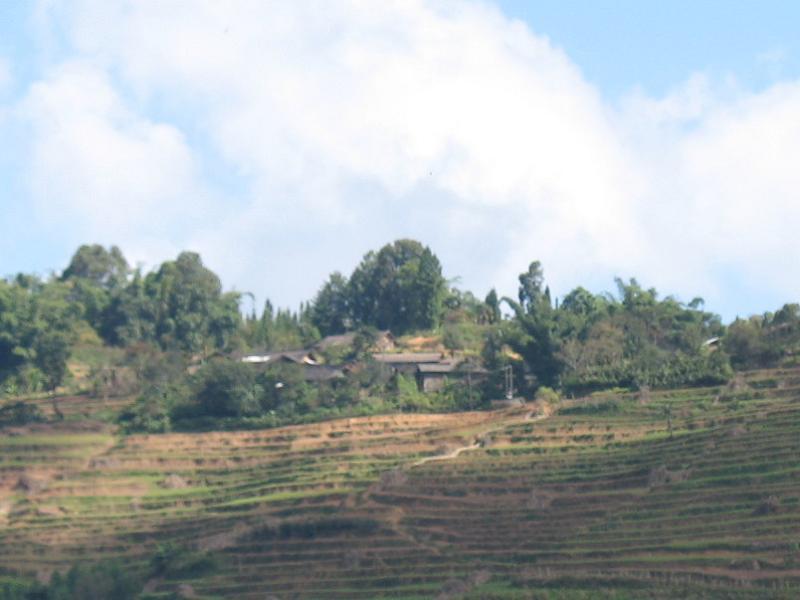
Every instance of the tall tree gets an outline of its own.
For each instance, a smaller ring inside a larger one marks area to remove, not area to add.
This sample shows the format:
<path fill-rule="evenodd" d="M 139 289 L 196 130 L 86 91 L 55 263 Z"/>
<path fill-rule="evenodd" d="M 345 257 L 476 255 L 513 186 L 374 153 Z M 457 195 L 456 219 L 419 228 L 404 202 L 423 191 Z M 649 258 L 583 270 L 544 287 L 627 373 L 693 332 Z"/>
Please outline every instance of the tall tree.
<path fill-rule="evenodd" d="M 127 282 L 130 271 L 128 264 L 119 248 L 115 245 L 107 249 L 100 245 L 81 245 L 73 256 L 68 266 L 62 273 L 60 279 L 71 286 L 70 299 L 78 303 L 83 309 L 83 317 L 98 331 L 102 328 L 102 315 L 110 303 L 112 294 L 122 288 Z"/>
<path fill-rule="evenodd" d="M 313 300 L 310 311 L 310 320 L 322 335 L 330 335 L 344 333 L 351 323 L 347 280 L 340 272 L 333 272 Z"/>
<path fill-rule="evenodd" d="M 69 299 L 69 286 L 56 280 L 44 282 L 35 277 L 19 275 L 13 282 L 0 280 L 0 381 L 13 377 L 19 379 L 20 387 L 30 389 L 40 387 L 53 389 L 62 383 L 67 371 L 66 364 L 74 337 L 75 325 L 81 315 L 80 308 Z"/>
<path fill-rule="evenodd" d="M 73 256 L 68 267 L 62 272 L 61 280 L 78 279 L 87 280 L 105 289 L 112 289 L 124 284 L 130 272 L 129 266 L 118 246 L 111 246 L 108 250 L 98 244 L 80 246 Z"/>
<path fill-rule="evenodd" d="M 154 341 L 164 349 L 191 352 L 206 352 L 212 348 L 223 349 L 242 321 L 239 306 L 240 294 L 233 292 L 223 294 L 219 277 L 204 266 L 199 255 L 192 252 L 183 252 L 173 261 L 165 261 L 156 272 L 149 273 L 143 279 L 137 272 L 126 287 L 115 292 L 103 317 L 102 334 L 112 343 L 129 344 L 135 341 Z"/>
<path fill-rule="evenodd" d="M 553 310 L 551 303 L 549 289 L 544 286 L 543 270 L 539 261 L 533 261 L 526 272 L 519 276 L 519 303 L 507 298 L 503 298 L 515 313 L 514 326 L 510 329 L 509 342 L 512 348 L 522 356 L 526 364 L 540 385 L 554 386 L 557 382 L 562 366 L 558 356 L 559 344 Z"/>
<path fill-rule="evenodd" d="M 371 252 L 367 254 L 351 276 L 348 288 L 353 317 L 357 322 L 400 333 L 416 329 L 432 328 L 438 325 L 446 289 L 446 282 L 442 275 L 440 262 L 430 249 L 413 240 L 403 239 L 383 247 L 377 253 Z"/>

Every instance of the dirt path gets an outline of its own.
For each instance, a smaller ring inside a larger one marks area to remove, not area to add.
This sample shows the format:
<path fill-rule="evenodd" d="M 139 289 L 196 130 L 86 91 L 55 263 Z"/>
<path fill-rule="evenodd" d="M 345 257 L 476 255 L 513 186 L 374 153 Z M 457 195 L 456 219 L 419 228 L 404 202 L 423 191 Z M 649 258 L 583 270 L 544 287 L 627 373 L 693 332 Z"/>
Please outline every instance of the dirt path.
<path fill-rule="evenodd" d="M 501 417 L 499 423 L 479 432 L 475 437 L 473 443 L 456 448 L 445 454 L 424 457 L 404 466 L 400 466 L 395 470 L 401 474 L 417 467 L 436 461 L 445 461 L 455 459 L 463 453 L 485 447 L 487 436 L 504 429 L 513 423 L 533 421 L 540 421 L 548 418 L 554 412 L 548 404 L 542 404 L 522 415 L 510 415 Z M 407 511 L 399 506 L 388 506 L 374 499 L 373 495 L 377 492 L 382 492 L 386 487 L 381 482 L 377 482 L 361 493 L 353 504 L 364 507 L 368 505 L 386 512 L 386 522 L 393 531 L 400 537 L 434 554 L 440 554 L 443 549 L 423 537 L 403 523 Z"/>
<path fill-rule="evenodd" d="M 479 442 L 476 442 L 471 445 L 459 447 L 448 453 L 447 454 L 425 457 L 409 465 L 407 468 L 412 468 L 434 461 L 448 460 L 456 458 L 463 452 L 480 448 L 483 445 Z"/>
<path fill-rule="evenodd" d="M 482 438 L 505 428 L 515 420 L 503 421 L 501 424 L 483 431 L 478 437 L 473 444 L 457 448 L 445 454 L 425 457 L 409 465 L 408 469 L 423 465 L 435 461 L 449 460 L 457 458 L 461 453 L 483 447 Z M 526 413 L 522 420 L 527 421 L 540 421 L 546 419 L 552 414 L 552 410 L 549 405 L 545 404 Z"/>

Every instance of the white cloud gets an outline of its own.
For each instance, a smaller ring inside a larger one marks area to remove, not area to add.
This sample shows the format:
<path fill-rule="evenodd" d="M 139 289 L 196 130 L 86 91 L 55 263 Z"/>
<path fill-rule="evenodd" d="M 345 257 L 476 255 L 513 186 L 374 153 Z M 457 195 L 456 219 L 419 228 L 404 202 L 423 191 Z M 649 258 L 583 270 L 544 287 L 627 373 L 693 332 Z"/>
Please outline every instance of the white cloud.
<path fill-rule="evenodd" d="M 138 260 L 154 261 L 176 250 L 177 232 L 183 222 L 197 221 L 196 214 L 204 208 L 204 195 L 196 182 L 198 178 L 192 155 L 181 132 L 169 124 L 153 122 L 131 111 L 114 88 L 105 72 L 88 62 L 78 60 L 62 64 L 50 72 L 47 78 L 34 84 L 15 110 L 18 117 L 30 127 L 33 134 L 29 143 L 30 158 L 28 175 L 31 193 L 41 218 L 55 228 L 70 231 L 76 236 L 122 244 L 134 249 Z"/>
<path fill-rule="evenodd" d="M 184 243 L 201 250 L 229 281 L 286 303 L 309 297 L 330 270 L 349 270 L 364 251 L 403 235 L 419 237 L 441 255 L 449 272 L 480 293 L 493 284 L 512 292 L 516 276 L 532 259 L 541 259 L 557 293 L 581 282 L 609 285 L 612 274 L 635 275 L 688 297 L 700 292 L 719 302 L 730 285 L 720 273 L 731 264 L 789 297 L 800 290 L 765 263 L 782 250 L 796 249 L 790 234 L 799 222 L 793 161 L 800 149 L 796 128 L 800 107 L 794 85 L 782 85 L 755 96 L 697 75 L 664 99 L 635 94 L 618 111 L 609 106 L 562 51 L 486 4 L 418 1 L 307 3 L 217 2 L 126 4 L 108 1 L 42 5 L 39 22 L 64 29 L 71 57 L 32 89 L 23 107 L 35 126 L 31 178 L 44 211 L 76 211 L 95 230 L 124 231 L 129 244 L 144 248 L 154 239 L 171 238 L 165 249 Z M 239 182 L 239 197 L 223 200 L 199 165 L 216 161 Z M 180 128 L 188 122 L 193 130 L 191 144 Z M 181 224 L 181 215 L 211 214 Z M 166 217 L 154 223 L 150 216 L 164 210 Z"/>

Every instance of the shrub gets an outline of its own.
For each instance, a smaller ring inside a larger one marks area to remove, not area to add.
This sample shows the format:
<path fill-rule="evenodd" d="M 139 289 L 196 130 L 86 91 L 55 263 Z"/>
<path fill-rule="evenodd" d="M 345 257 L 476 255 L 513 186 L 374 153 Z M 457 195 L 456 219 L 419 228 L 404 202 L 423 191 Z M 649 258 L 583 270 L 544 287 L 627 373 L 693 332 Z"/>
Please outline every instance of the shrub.
<path fill-rule="evenodd" d="M 118 421 L 124 432 L 129 433 L 135 432 L 162 433 L 170 431 L 171 427 L 170 406 L 153 392 L 139 397 L 134 405 L 120 414 Z"/>
<path fill-rule="evenodd" d="M 153 575 L 170 578 L 189 578 L 198 577 L 214 571 L 217 567 L 217 562 L 213 556 L 205 552 L 192 551 L 182 546 L 172 543 L 160 544 L 150 561 L 150 565 Z"/>
<path fill-rule="evenodd" d="M 545 402 L 549 404 L 556 404 L 561 400 L 559 393 L 551 388 L 546 386 L 542 386 L 537 389 L 535 399 L 538 401 Z"/>
<path fill-rule="evenodd" d="M 45 419 L 40 409 L 35 405 L 21 401 L 10 403 L 0 407 L 0 426 L 18 426 L 36 422 L 43 422 Z"/>
<path fill-rule="evenodd" d="M 256 375 L 251 366 L 235 361 L 221 359 L 212 361 L 201 368 L 196 375 L 196 385 L 195 402 L 198 409 L 198 414 L 215 417 L 241 417 L 258 415 L 261 411 L 261 399 L 264 389 L 256 383 Z"/>
<path fill-rule="evenodd" d="M 396 378 L 396 394 L 395 396 L 398 407 L 402 410 L 406 410 L 414 412 L 428 410 L 431 408 L 431 398 L 427 395 L 419 391 L 417 384 L 414 378 L 399 373 Z"/>
<path fill-rule="evenodd" d="M 47 587 L 47 593 L 42 597 L 48 600 L 94 600 L 100 598 L 113 598 L 117 600 L 132 600 L 138 596 L 143 586 L 143 582 L 140 577 L 129 569 L 124 568 L 118 560 L 111 560 L 89 565 L 75 565 L 63 576 L 56 572 Z"/>

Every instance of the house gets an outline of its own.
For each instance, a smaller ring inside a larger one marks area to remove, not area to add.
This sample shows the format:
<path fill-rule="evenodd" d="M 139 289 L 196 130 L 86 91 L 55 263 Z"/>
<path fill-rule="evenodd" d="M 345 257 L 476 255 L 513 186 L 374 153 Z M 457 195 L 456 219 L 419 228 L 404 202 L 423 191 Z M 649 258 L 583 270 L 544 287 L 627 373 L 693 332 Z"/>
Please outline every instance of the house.
<path fill-rule="evenodd" d="M 245 355 L 239 358 L 240 362 L 251 364 L 270 365 L 280 362 L 307 365 L 317 365 L 318 363 L 312 351 L 304 349 L 303 350 L 281 351 L 268 354 L 257 354 Z"/>
<path fill-rule="evenodd" d="M 442 389 L 448 381 L 459 380 L 465 380 L 469 382 L 478 382 L 486 376 L 487 372 L 484 368 L 466 361 L 453 358 L 448 358 L 437 352 L 429 353 L 377 353 L 372 355 L 373 359 L 377 362 L 391 368 L 394 373 L 400 373 L 414 376 L 418 387 L 423 392 L 432 392 Z"/>
<path fill-rule="evenodd" d="M 323 351 L 338 347 L 352 347 L 358 334 L 354 332 L 327 336 L 314 344 L 313 349 L 319 351 Z M 378 332 L 376 337 L 372 344 L 371 349 L 377 352 L 386 352 L 395 348 L 395 341 L 393 336 L 390 331 L 386 330 Z"/>
<path fill-rule="evenodd" d="M 469 384 L 481 382 L 487 376 L 488 371 L 482 367 L 467 362 L 454 359 L 450 359 L 434 363 L 424 363 L 417 366 L 416 376 L 418 387 L 423 392 L 432 392 L 440 390 L 450 381 L 465 381 Z"/>
<path fill-rule="evenodd" d="M 377 362 L 391 368 L 393 372 L 407 374 L 416 374 L 419 365 L 440 363 L 443 359 L 442 353 L 434 352 L 432 353 L 376 353 L 372 354 L 372 358 Z"/>
<path fill-rule="evenodd" d="M 327 365 L 303 365 L 303 374 L 305 382 L 314 383 L 318 383 L 331 381 L 345 378 L 345 373 L 346 369 L 339 367 Z"/>
<path fill-rule="evenodd" d="M 454 361 L 445 361 L 436 363 L 425 363 L 417 365 L 416 376 L 418 388 L 423 392 L 433 392 L 442 389 L 449 379 L 454 376 L 457 365 Z"/>

